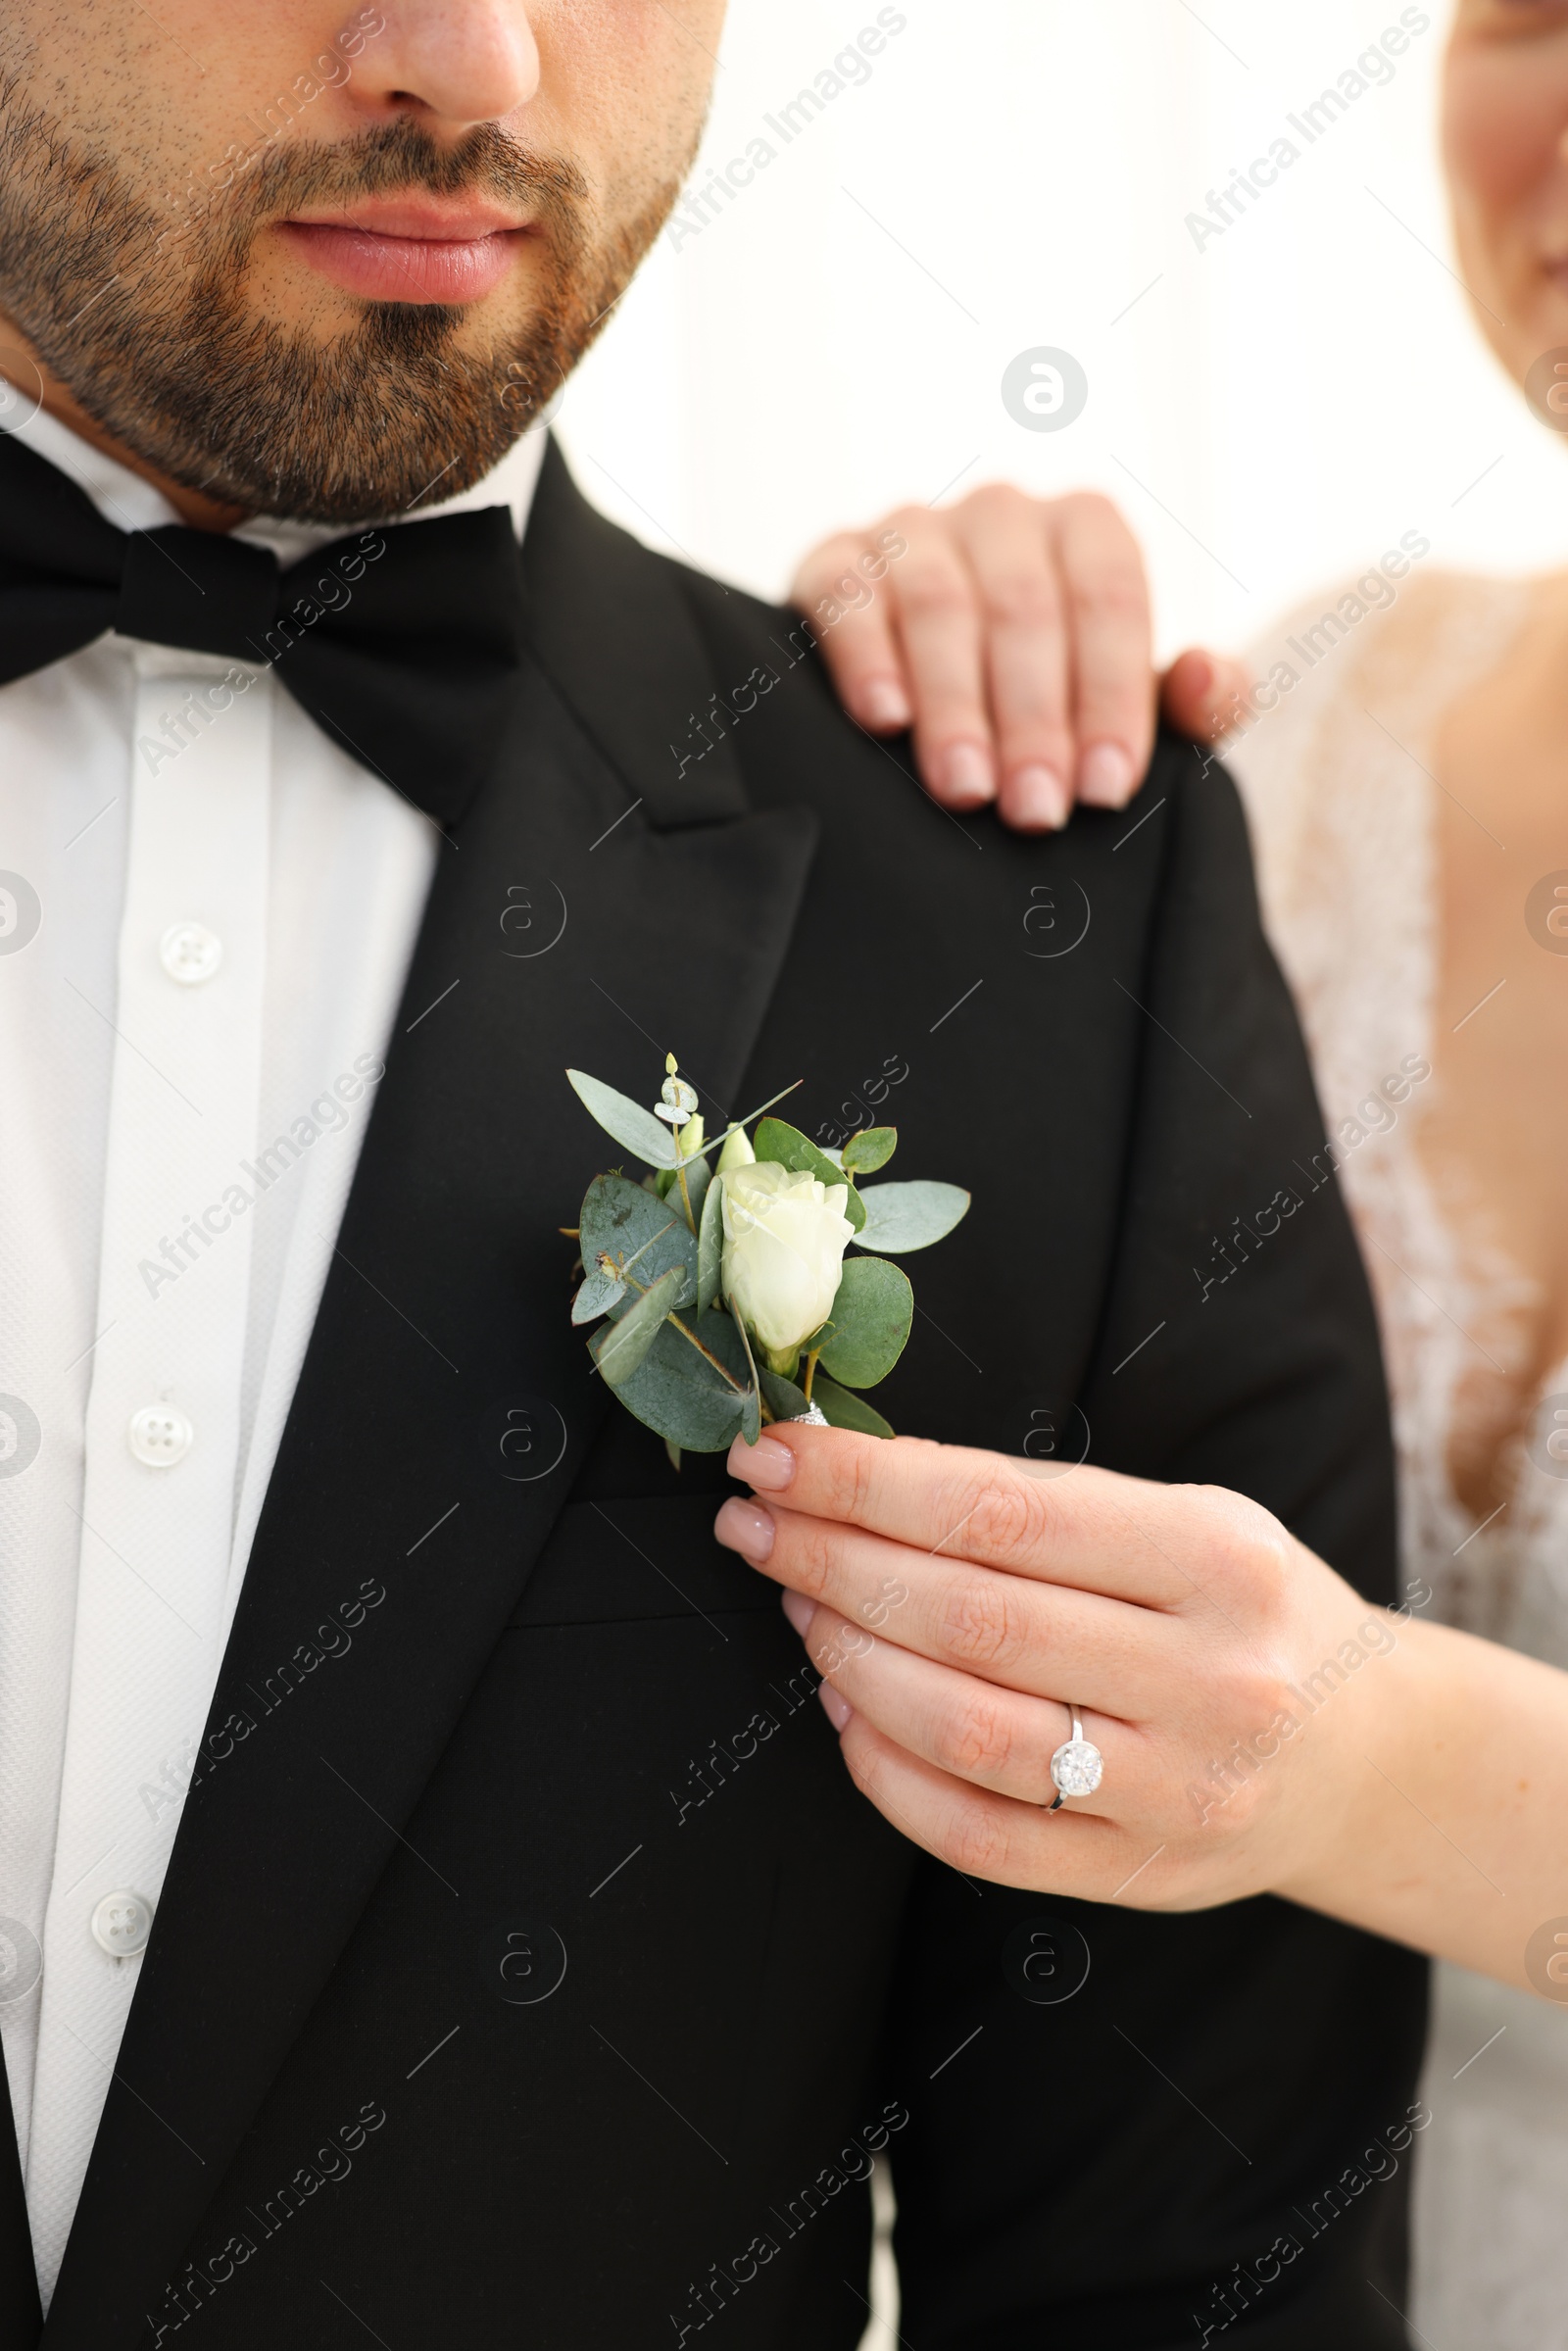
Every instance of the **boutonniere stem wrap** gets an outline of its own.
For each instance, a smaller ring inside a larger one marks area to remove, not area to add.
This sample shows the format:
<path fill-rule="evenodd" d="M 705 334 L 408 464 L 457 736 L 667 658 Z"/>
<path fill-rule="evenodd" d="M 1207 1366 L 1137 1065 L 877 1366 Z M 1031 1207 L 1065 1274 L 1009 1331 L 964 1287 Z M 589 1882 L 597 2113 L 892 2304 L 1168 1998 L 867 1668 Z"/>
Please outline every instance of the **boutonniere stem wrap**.
<path fill-rule="evenodd" d="M 581 1071 L 566 1072 L 576 1094 L 600 1125 L 649 1172 L 638 1180 L 615 1170 L 590 1184 L 576 1229 L 583 1278 L 571 1307 L 574 1324 L 597 1324 L 587 1342 L 598 1373 L 635 1416 L 662 1437 L 677 1467 L 681 1451 L 725 1451 L 738 1434 L 753 1444 L 769 1421 L 808 1418 L 887 1438 L 895 1432 L 864 1396 L 892 1371 L 910 1334 L 914 1301 L 908 1277 L 891 1259 L 940 1241 L 967 1212 L 970 1195 L 956 1185 L 934 1182 L 858 1182 L 886 1166 L 898 1144 L 894 1127 L 862 1129 L 838 1151 L 826 1151 L 771 1111 L 784 1094 L 709 1139 L 696 1093 L 669 1054 L 660 1101 L 648 1108 Z"/>

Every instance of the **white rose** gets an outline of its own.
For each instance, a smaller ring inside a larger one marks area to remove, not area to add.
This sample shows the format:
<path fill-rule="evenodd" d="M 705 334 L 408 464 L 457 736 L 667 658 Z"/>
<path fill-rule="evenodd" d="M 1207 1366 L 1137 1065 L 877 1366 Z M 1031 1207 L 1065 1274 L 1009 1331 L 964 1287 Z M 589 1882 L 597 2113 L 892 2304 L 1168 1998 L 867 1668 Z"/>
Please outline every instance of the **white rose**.
<path fill-rule="evenodd" d="M 844 1213 L 848 1186 L 827 1186 L 807 1172 L 790 1171 L 777 1162 L 765 1161 L 728 1169 L 723 1175 L 722 1212 L 724 1235 L 722 1276 L 724 1293 L 762 1347 L 774 1354 L 788 1354 L 829 1318 L 841 1278 L 843 1252 L 855 1230 Z"/>

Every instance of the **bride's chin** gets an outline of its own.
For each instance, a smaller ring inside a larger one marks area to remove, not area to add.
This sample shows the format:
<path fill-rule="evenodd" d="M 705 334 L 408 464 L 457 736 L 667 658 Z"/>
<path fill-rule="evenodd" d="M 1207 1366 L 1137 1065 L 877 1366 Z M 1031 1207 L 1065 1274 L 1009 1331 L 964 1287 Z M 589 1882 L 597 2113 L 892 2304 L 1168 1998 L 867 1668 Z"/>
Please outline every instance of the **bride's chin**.
<path fill-rule="evenodd" d="M 1529 395 L 1528 377 L 1544 354 L 1555 355 L 1568 348 L 1568 264 L 1558 268 L 1543 267 L 1526 283 L 1499 284 L 1468 278 L 1467 285 L 1483 334 L 1522 391 Z"/>

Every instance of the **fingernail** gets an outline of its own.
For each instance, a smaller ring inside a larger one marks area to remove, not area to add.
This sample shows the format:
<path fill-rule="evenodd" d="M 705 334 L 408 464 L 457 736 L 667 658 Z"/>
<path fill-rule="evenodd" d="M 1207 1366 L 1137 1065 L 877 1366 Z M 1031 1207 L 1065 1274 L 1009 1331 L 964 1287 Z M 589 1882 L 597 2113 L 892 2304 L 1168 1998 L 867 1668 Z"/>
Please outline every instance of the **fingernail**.
<path fill-rule="evenodd" d="M 871 728 L 891 730 L 906 727 L 911 722 L 912 714 L 907 698 L 901 684 L 890 676 L 871 679 L 861 687 L 859 699 L 864 720 Z"/>
<path fill-rule="evenodd" d="M 787 1588 L 782 1592 L 782 1604 L 784 1612 L 793 1628 L 804 1641 L 807 1637 L 808 1628 L 815 1611 L 815 1604 L 805 1595 Z"/>
<path fill-rule="evenodd" d="M 1206 655 L 1197 654 L 1192 657 L 1192 665 L 1189 678 L 1190 691 L 1199 699 L 1205 698 L 1211 693 L 1216 681 L 1216 672 L 1214 663 Z"/>
<path fill-rule="evenodd" d="M 1068 810 L 1067 788 L 1062 778 L 1053 769 L 1043 764 L 1032 764 L 1015 772 L 1009 782 L 1007 796 L 1010 818 L 1015 824 L 1057 830 L 1065 821 Z"/>
<path fill-rule="evenodd" d="M 988 753 L 978 744 L 966 742 L 951 746 L 940 762 L 943 787 L 955 799 L 973 806 L 994 797 L 995 783 L 992 761 Z"/>
<path fill-rule="evenodd" d="M 796 1474 L 796 1456 L 789 1447 L 767 1437 L 761 1437 L 753 1445 L 748 1445 L 744 1438 L 737 1438 L 732 1445 L 727 1462 L 729 1474 L 764 1492 L 781 1492 L 790 1485 Z"/>
<path fill-rule="evenodd" d="M 752 1562 L 759 1565 L 767 1559 L 772 1549 L 775 1536 L 775 1524 L 769 1512 L 754 1502 L 732 1497 L 723 1504 L 714 1521 L 714 1537 L 720 1543 L 735 1550 Z"/>
<path fill-rule="evenodd" d="M 854 1711 L 849 1701 L 828 1683 L 824 1682 L 818 1687 L 818 1696 L 836 1732 L 841 1734 L 851 1719 Z"/>
<path fill-rule="evenodd" d="M 1086 751 L 1080 763 L 1078 782 L 1079 797 L 1087 805 L 1107 808 L 1120 808 L 1129 797 L 1136 779 L 1133 761 L 1122 746 L 1107 742 L 1094 745 Z"/>

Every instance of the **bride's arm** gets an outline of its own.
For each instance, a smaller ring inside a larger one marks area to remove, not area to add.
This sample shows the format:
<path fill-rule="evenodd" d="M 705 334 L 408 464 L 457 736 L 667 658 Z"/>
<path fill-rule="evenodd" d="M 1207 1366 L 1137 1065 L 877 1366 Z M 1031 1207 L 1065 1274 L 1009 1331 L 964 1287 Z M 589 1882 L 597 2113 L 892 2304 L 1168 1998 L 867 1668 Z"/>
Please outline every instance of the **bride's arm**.
<path fill-rule="evenodd" d="M 892 1822 L 959 1871 L 1007 1885 L 1157 1910 L 1189 1910 L 1270 1891 L 1547 1996 L 1568 1998 L 1568 1674 L 1401 1611 L 1374 1609 L 1259 1506 L 1219 1489 L 1158 1486 L 1086 1467 L 1050 1480 L 1002 1455 L 784 1426 L 730 1461 L 759 1498 L 723 1506 L 717 1535 L 787 1588 L 784 1601 L 825 1682 L 823 1696 L 853 1776 Z M 1067 1700 L 1104 1758 L 1101 1788 L 1051 1812 L 1053 1754 L 1068 1734 Z"/>
<path fill-rule="evenodd" d="M 1399 1624 L 1386 1702 L 1380 1707 L 1375 1690 L 1354 1726 L 1348 1716 L 1334 1742 L 1343 1829 L 1332 1846 L 1311 1852 L 1276 1888 L 1294 1898 L 1511 1984 L 1568 2001 L 1568 1676 L 1537 1659 L 1436 1623 Z"/>

